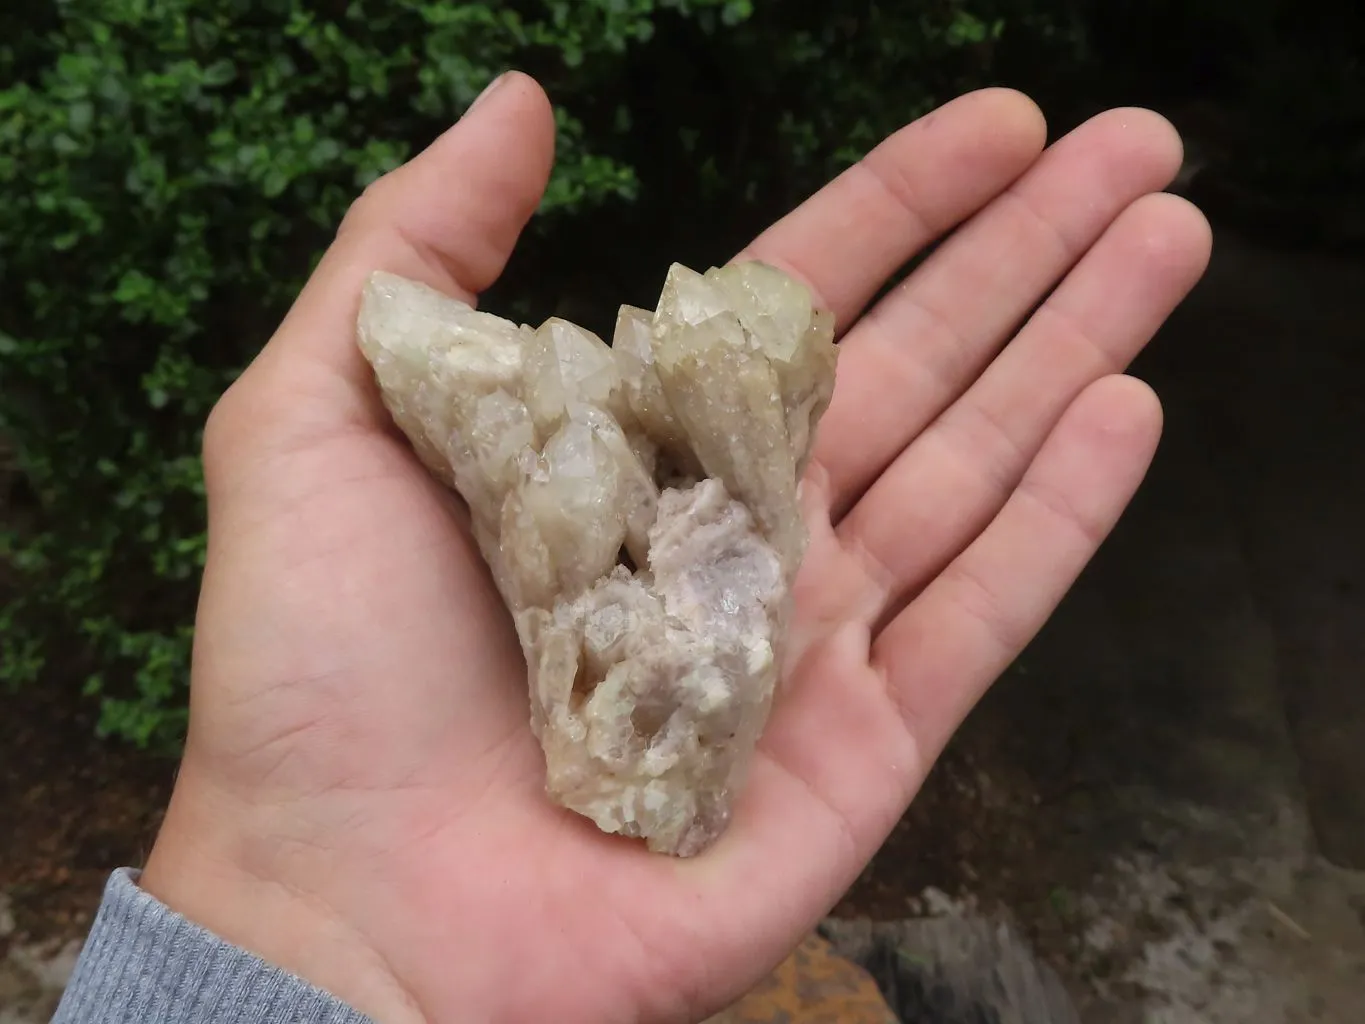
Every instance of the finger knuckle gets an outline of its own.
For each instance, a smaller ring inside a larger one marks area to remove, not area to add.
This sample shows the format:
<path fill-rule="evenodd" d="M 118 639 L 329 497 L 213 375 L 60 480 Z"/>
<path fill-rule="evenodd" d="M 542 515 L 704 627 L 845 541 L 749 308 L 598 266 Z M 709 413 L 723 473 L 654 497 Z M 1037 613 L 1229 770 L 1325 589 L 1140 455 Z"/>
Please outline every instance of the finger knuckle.
<path fill-rule="evenodd" d="M 337 232 L 338 237 L 352 231 L 372 218 L 374 209 L 383 209 L 388 202 L 388 197 L 394 192 L 396 171 L 391 171 L 378 177 L 365 186 L 351 203 L 339 224 Z"/>

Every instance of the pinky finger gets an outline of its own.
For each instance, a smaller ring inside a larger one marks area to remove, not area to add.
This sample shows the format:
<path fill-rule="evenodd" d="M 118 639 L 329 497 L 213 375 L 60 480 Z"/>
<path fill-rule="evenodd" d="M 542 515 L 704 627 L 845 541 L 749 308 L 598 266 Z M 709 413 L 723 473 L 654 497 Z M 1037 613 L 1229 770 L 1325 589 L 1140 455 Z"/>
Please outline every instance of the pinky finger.
<path fill-rule="evenodd" d="M 875 638 L 871 657 L 927 759 L 932 761 L 994 680 L 1038 632 L 1114 526 L 1145 476 L 1160 437 L 1162 416 L 1157 396 L 1137 379 L 1116 375 L 1098 380 L 1077 397 L 1052 432 L 1012 496 L 986 530 Z"/>

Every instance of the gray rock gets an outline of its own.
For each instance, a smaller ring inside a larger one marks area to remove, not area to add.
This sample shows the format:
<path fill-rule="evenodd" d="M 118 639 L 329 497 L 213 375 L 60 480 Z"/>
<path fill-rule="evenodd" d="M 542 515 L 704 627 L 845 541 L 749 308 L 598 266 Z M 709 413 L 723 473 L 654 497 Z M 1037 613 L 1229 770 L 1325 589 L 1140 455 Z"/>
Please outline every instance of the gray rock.
<path fill-rule="evenodd" d="M 899 1019 L 916 1024 L 1081 1024 L 1071 997 L 1054 971 L 1036 959 L 1023 940 L 1005 924 L 956 914 L 895 922 L 872 922 L 867 920 L 825 921 L 820 930 L 837 952 L 868 970 Z"/>

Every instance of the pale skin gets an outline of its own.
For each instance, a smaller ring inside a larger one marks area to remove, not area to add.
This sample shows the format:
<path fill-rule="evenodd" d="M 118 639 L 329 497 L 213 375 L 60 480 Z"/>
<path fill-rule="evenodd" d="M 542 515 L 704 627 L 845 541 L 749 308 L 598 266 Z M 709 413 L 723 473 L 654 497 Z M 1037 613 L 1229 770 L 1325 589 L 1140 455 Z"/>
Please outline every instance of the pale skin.
<path fill-rule="evenodd" d="M 1162 412 L 1153 391 L 1122 372 L 1205 270 L 1211 242 L 1206 220 L 1184 200 L 1162 193 L 1181 163 L 1180 142 L 1167 122 L 1145 110 L 1110 110 L 1044 150 L 1045 123 L 1029 99 L 1004 89 L 970 93 L 907 127 L 754 241 L 743 253 L 795 273 L 837 317 L 842 349 L 834 396 L 802 489 L 813 540 L 798 583 L 797 652 L 727 833 L 704 856 L 682 861 L 653 854 L 549 803 L 543 791 L 543 759 L 529 728 L 524 665 L 508 618 L 468 532 L 461 503 L 430 480 L 390 424 L 352 335 L 362 281 L 375 268 L 406 274 L 471 302 L 496 279 L 537 203 L 554 155 L 551 107 L 535 81 L 510 74 L 429 149 L 364 193 L 280 329 L 211 415 L 203 447 L 209 499 L 209 554 L 198 613 L 189 740 L 173 798 L 140 884 L 189 918 L 309 980 L 381 1021 L 696 1021 L 726 1005 L 781 960 L 853 881 L 910 802 L 960 721 L 1053 611 L 1139 486 L 1158 442 Z M 957 225 L 962 227 L 899 287 L 868 309 L 874 291 L 917 250 Z"/>

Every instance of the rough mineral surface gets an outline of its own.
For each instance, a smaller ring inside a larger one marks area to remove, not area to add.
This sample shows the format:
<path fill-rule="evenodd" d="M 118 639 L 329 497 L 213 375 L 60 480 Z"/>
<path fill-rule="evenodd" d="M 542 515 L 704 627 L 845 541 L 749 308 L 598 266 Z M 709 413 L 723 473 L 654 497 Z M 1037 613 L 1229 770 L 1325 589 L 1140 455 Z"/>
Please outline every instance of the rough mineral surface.
<path fill-rule="evenodd" d="M 535 329 L 510 323 L 407 279 L 376 272 L 365 287 L 358 323 L 358 343 L 375 372 L 386 405 L 428 469 L 460 493 L 471 509 L 475 536 L 515 622 L 528 665 L 532 725 L 546 756 L 549 794 L 609 832 L 645 838 L 651 849 L 688 857 L 720 836 L 772 702 L 786 635 L 790 589 L 806 545 L 796 491 L 814 431 L 832 392 L 836 356 L 831 315 L 815 309 L 805 287 L 767 264 L 743 263 L 698 274 L 678 264 L 670 268 L 656 312 L 622 306 L 611 348 L 593 334 L 558 318 Z"/>

